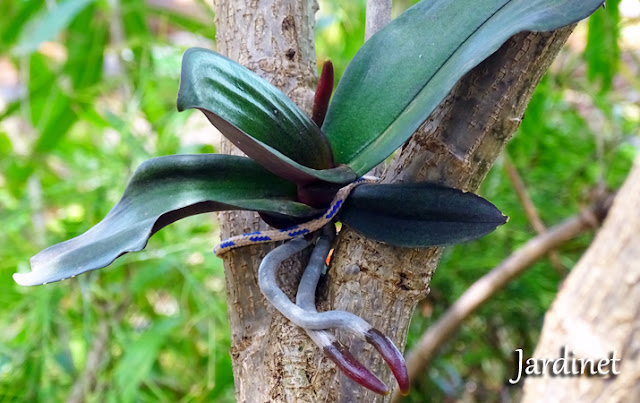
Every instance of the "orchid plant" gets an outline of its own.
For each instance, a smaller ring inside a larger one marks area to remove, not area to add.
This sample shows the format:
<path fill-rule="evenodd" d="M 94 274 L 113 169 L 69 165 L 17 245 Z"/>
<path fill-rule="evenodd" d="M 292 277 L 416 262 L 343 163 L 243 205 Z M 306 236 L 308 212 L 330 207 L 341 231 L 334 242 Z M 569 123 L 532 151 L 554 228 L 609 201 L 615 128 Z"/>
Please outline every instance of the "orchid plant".
<path fill-rule="evenodd" d="M 267 223 L 281 230 L 295 226 L 294 239 L 270 252 L 262 263 L 259 276 L 262 292 L 283 314 L 301 327 L 350 378 L 379 393 L 388 393 L 386 386 L 358 362 L 326 329 L 340 327 L 353 331 L 375 346 L 389 364 L 403 392 L 409 388 L 402 356 L 390 340 L 357 316 L 341 311 L 315 312 L 314 291 L 333 238 L 336 219 L 366 237 L 401 247 L 422 247 L 453 244 L 483 236 L 506 222 L 506 218 L 494 205 L 476 195 L 430 183 L 376 184 L 355 182 L 400 147 L 445 97 L 457 80 L 500 47 L 511 36 L 522 31 L 549 31 L 585 18 L 604 2 L 600 0 L 474 0 L 424 0 L 413 6 L 367 41 L 347 68 L 329 104 L 334 82 L 330 63 L 325 64 L 316 94 L 313 116 L 309 117 L 282 92 L 243 66 L 211 50 L 193 48 L 184 52 L 177 110 L 199 109 L 222 134 L 245 153 L 247 157 L 213 154 L 164 156 L 144 162 L 133 175 L 122 197 L 105 218 L 82 235 L 46 249 L 31 259 L 32 272 L 14 274 L 15 281 L 22 285 L 46 284 L 106 266 L 124 253 L 143 250 L 150 236 L 165 226 L 184 217 L 207 212 L 240 209 L 258 211 Z M 307 271 L 304 275 L 294 305 L 275 284 L 275 272 L 282 261 L 313 243 L 315 248 Z M 323 231 L 310 230 L 306 223 L 326 214 Z M 350 192 L 339 198 L 340 190 L 350 186 Z"/>

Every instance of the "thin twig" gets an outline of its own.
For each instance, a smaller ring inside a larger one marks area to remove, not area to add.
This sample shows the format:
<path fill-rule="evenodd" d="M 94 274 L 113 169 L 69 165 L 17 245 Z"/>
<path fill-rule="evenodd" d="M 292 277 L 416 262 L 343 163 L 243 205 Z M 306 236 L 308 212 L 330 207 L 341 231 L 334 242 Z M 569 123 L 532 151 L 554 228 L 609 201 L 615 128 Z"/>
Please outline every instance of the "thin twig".
<path fill-rule="evenodd" d="M 392 0 L 367 0 L 366 7 L 365 39 L 365 42 L 379 30 L 390 22 L 391 18 Z"/>
<path fill-rule="evenodd" d="M 124 27 L 122 23 L 122 14 L 121 0 L 108 0 L 109 7 L 111 11 L 109 22 L 110 31 L 109 31 L 111 39 L 110 44 L 113 49 L 118 49 L 113 60 L 113 75 L 124 75 L 124 68 L 122 62 L 122 58 L 120 51 L 124 49 L 126 42 L 126 36 Z M 134 91 L 130 82 L 126 80 L 122 80 L 120 86 L 124 100 L 132 100 Z"/>
<path fill-rule="evenodd" d="M 444 315 L 425 332 L 416 346 L 408 353 L 407 364 L 410 380 L 414 380 L 418 375 L 430 362 L 441 345 L 450 339 L 453 334 L 470 314 L 500 290 L 515 277 L 521 274 L 534 263 L 551 250 L 571 239 L 592 228 L 601 222 L 610 204 L 611 195 L 590 207 L 586 208 L 576 215 L 549 229 L 542 234 L 533 238 L 488 273 L 475 282 L 447 311 Z M 395 391 L 391 402 L 399 402 L 401 398 L 400 394 Z"/>
<path fill-rule="evenodd" d="M 38 174 L 32 174 L 27 181 L 27 189 L 29 197 L 29 202 L 32 214 L 31 215 L 31 219 L 34 237 L 33 238 L 33 243 L 39 248 L 46 245 L 45 230 L 46 223 L 43 200 L 43 192 L 42 183 Z"/>
<path fill-rule="evenodd" d="M 378 31 L 390 22 L 391 20 L 392 0 L 367 0 L 366 5 L 365 39 L 366 41 Z M 387 164 L 383 161 L 375 167 L 370 170 L 368 174 L 379 178 L 384 172 Z"/>
<path fill-rule="evenodd" d="M 67 399 L 67 403 L 80 403 L 87 400 L 87 395 L 91 393 L 95 388 L 97 378 L 97 374 L 104 362 L 105 354 L 109 346 L 109 338 L 111 334 L 111 327 L 109 323 L 110 318 L 115 324 L 121 320 L 130 302 L 127 297 L 116 309 L 111 309 L 104 304 L 97 304 L 100 308 L 100 318 L 93 342 L 87 356 L 84 369 L 75 381 L 70 394 Z"/>
<path fill-rule="evenodd" d="M 504 167 L 517 196 L 523 207 L 528 220 L 536 233 L 541 234 L 545 232 L 546 228 L 539 215 L 536 207 L 530 197 L 525 184 L 511 160 L 505 151 Z M 567 272 L 566 268 L 562 263 L 556 250 L 550 250 L 548 254 L 551 263 L 558 272 L 560 274 L 564 276 Z"/>
<path fill-rule="evenodd" d="M 147 0 L 148 5 L 155 8 L 166 10 L 172 13 L 179 14 L 203 23 L 209 22 L 209 14 L 203 9 L 202 4 L 198 4 L 197 2 L 189 2 L 173 0 Z"/>
<path fill-rule="evenodd" d="M 101 365 L 107 346 L 108 339 L 110 334 L 110 329 L 109 324 L 106 318 L 101 318 L 90 350 L 87 356 L 84 370 L 73 385 L 72 391 L 67 399 L 67 403 L 80 403 L 86 400 L 86 397 L 94 387 L 96 378 L 97 372 Z"/>

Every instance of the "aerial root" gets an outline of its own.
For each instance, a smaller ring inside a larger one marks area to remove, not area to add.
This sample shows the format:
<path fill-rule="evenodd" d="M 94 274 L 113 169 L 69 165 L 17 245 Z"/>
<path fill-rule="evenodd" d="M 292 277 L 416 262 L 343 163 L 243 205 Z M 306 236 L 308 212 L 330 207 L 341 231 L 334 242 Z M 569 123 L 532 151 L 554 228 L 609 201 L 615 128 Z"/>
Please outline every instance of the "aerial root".
<path fill-rule="evenodd" d="M 279 311 L 292 322 L 303 329 L 328 358 L 332 360 L 347 376 L 359 384 L 379 394 L 389 394 L 389 388 L 351 354 L 347 347 L 326 330 L 334 328 L 350 331 L 375 347 L 389 366 L 397 381 L 401 392 L 406 395 L 410 386 L 405 362 L 401 353 L 390 339 L 363 319 L 349 312 L 337 310 L 322 312 L 317 312 L 315 304 L 315 293 L 318 282 L 322 274 L 335 232 L 332 224 L 325 226 L 322 234 L 318 238 L 307 267 L 301 279 L 294 304 L 276 284 L 276 273 L 282 262 L 308 247 L 311 243 L 300 236 L 274 249 L 265 256 L 259 268 L 259 282 L 260 288 L 266 299 Z"/>

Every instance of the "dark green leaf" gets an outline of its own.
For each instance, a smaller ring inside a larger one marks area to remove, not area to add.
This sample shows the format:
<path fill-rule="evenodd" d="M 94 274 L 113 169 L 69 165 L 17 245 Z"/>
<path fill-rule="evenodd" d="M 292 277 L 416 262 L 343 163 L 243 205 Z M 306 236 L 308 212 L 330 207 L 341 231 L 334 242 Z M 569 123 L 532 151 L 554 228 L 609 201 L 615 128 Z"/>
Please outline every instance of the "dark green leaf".
<path fill-rule="evenodd" d="M 37 161 L 22 157 L 18 157 L 14 155 L 10 158 L 4 158 L 3 161 L 7 164 L 3 168 L 3 173 L 8 181 L 8 188 L 15 197 L 20 197 L 26 189 L 25 184 L 36 169 L 36 165 Z"/>
<path fill-rule="evenodd" d="M 415 131 L 464 74 L 494 52 L 513 34 L 523 31 L 549 31 L 585 18 L 602 4 L 603 0 L 478 0 L 471 3 L 466 0 L 425 0 L 408 10 L 366 42 L 347 69 L 338 86 L 323 126 L 323 131 L 328 137 L 337 164 L 348 164 L 358 175 L 362 175 L 387 157 Z"/>
<path fill-rule="evenodd" d="M 140 166 L 127 187 L 122 198 L 103 220 L 80 236 L 48 248 L 31 259 L 32 272 L 15 274 L 14 278 L 20 285 L 35 285 L 64 279 L 87 271 L 105 267 L 122 254 L 142 250 L 151 235 L 170 223 L 187 216 L 213 211 L 242 209 L 276 213 L 299 217 L 313 216 L 319 212 L 294 200 L 297 186 L 270 173 L 248 158 L 225 155 L 205 154 L 201 155 L 175 155 L 151 159 Z"/>
<path fill-rule="evenodd" d="M 56 73 L 49 67 L 50 59 L 39 53 L 34 53 L 29 59 L 29 79 L 27 85 L 29 108 L 31 122 L 34 127 L 38 127 L 42 121 L 46 119 L 47 111 L 52 109 L 55 105 L 50 105 L 48 101 L 48 97 L 55 97 L 57 93 L 61 92 L 60 88 L 56 84 Z"/>
<path fill-rule="evenodd" d="M 243 66 L 212 51 L 199 48 L 191 48 L 184 54 L 178 101 L 178 111 L 194 108 L 200 109 L 220 132 L 250 157 L 278 175 L 299 183 L 308 183 L 319 179 L 335 183 L 347 183 L 355 179 L 355 174 L 345 167 L 333 169 L 332 155 L 327 140 L 317 126 L 292 101 L 276 88 Z"/>
<path fill-rule="evenodd" d="M 368 238 L 398 246 L 409 247 L 421 247 L 447 245 L 474 239 L 485 235 L 506 222 L 507 218 L 490 202 L 472 193 L 465 193 L 460 190 L 427 183 L 404 184 L 361 185 L 354 189 L 339 214 L 339 219 L 345 224 Z"/>

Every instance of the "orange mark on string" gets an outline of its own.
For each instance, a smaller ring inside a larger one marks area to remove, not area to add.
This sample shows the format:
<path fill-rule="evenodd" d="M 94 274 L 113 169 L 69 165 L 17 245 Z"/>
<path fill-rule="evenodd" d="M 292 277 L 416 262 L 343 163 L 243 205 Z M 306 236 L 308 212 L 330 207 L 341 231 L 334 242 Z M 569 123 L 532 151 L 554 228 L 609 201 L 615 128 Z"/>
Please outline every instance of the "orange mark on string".
<path fill-rule="evenodd" d="M 331 249 L 328 254 L 325 262 L 328 267 L 330 264 L 334 249 Z"/>

